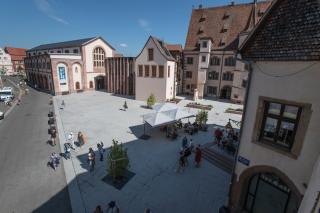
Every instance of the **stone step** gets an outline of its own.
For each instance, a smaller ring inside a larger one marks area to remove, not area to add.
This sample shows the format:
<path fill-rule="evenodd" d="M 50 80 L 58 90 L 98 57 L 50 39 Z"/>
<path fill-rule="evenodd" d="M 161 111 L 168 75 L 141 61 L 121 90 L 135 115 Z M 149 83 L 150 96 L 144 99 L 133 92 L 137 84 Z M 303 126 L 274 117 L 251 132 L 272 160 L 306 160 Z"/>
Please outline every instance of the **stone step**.
<path fill-rule="evenodd" d="M 232 173 L 233 165 L 234 161 L 229 158 L 218 153 L 209 148 L 205 148 L 203 149 L 202 150 L 202 155 L 204 159 L 205 159 L 219 168 L 230 174 Z"/>

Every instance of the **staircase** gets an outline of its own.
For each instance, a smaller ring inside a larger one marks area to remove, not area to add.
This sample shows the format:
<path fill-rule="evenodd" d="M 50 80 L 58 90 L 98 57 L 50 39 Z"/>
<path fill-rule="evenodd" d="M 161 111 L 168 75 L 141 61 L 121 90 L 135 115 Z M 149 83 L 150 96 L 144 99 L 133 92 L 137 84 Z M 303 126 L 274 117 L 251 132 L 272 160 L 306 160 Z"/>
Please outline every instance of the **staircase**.
<path fill-rule="evenodd" d="M 213 149 L 207 146 L 202 149 L 202 157 L 219 168 L 230 174 L 232 173 L 233 165 L 234 161 L 233 158 L 226 156 L 222 155 L 224 154 L 219 153 Z"/>

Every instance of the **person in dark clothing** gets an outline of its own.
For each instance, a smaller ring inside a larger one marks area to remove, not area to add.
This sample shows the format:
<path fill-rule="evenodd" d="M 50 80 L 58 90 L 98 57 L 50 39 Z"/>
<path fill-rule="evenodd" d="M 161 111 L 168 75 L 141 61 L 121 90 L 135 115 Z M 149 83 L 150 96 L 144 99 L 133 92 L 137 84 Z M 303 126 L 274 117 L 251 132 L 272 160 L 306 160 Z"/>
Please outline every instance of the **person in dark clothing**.
<path fill-rule="evenodd" d="M 202 152 L 200 148 L 200 145 L 198 145 L 195 150 L 195 159 L 196 167 L 200 167 L 200 164 L 202 156 Z"/>

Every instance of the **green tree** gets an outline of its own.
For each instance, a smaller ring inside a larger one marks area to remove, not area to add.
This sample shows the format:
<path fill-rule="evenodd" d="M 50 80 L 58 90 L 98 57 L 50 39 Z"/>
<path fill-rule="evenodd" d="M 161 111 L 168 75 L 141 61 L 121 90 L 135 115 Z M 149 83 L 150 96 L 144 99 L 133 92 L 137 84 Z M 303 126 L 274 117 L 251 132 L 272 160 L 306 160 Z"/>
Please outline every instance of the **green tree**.
<path fill-rule="evenodd" d="M 114 180 L 122 178 L 125 174 L 127 170 L 129 167 L 129 159 L 127 153 L 127 149 L 124 148 L 122 144 L 119 144 L 119 142 L 113 139 L 113 145 L 111 146 L 110 151 L 107 158 L 107 170 L 108 174 L 112 176 Z"/>
<path fill-rule="evenodd" d="M 196 123 L 201 126 L 207 125 L 206 124 L 206 123 L 208 119 L 208 112 L 205 110 L 200 110 L 196 116 Z"/>
<path fill-rule="evenodd" d="M 156 99 L 154 95 L 152 94 L 148 97 L 147 101 L 147 105 L 149 108 L 153 108 L 151 107 L 156 103 Z"/>

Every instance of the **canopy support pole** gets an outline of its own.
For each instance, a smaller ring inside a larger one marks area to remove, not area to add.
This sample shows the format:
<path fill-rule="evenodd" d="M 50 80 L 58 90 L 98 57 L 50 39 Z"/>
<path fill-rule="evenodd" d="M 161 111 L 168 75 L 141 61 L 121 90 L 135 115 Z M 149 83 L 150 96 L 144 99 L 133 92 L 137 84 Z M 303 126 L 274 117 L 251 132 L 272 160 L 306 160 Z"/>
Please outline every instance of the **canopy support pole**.
<path fill-rule="evenodd" d="M 143 125 L 144 129 L 142 137 L 141 135 L 139 139 L 146 140 L 147 140 L 152 136 L 147 135 L 145 131 L 145 127 L 146 123 L 144 119 L 144 115 L 143 118 Z"/>

